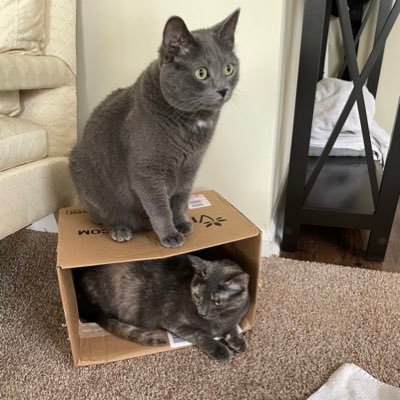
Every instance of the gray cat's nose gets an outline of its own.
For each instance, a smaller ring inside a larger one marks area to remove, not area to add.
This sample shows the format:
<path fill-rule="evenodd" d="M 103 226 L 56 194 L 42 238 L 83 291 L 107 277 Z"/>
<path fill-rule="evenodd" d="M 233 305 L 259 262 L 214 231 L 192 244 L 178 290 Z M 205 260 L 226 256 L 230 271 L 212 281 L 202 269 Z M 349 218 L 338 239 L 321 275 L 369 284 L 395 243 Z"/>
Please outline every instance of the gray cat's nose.
<path fill-rule="evenodd" d="M 217 91 L 220 95 L 221 94 L 222 97 L 226 97 L 225 96 L 228 90 L 229 89 L 225 88 Z"/>

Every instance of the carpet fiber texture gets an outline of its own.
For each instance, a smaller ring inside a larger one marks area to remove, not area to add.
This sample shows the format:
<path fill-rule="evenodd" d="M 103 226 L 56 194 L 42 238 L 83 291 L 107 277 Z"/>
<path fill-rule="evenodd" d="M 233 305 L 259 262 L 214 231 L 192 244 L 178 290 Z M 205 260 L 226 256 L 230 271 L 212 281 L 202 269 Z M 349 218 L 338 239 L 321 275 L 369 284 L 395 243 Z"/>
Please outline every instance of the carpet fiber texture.
<path fill-rule="evenodd" d="M 246 354 L 234 357 L 230 364 L 220 365 L 193 347 L 104 365 L 73 368 L 55 272 L 56 234 L 22 231 L 0 241 L 0 399 L 75 399 L 101 400 L 106 399 L 257 399 L 286 400 L 305 399 L 320 387 L 339 366 L 346 362 L 353 362 L 385 383 L 400 386 L 400 275 L 374 271 L 274 258 L 264 259 L 256 325 L 247 335 L 249 350 Z"/>

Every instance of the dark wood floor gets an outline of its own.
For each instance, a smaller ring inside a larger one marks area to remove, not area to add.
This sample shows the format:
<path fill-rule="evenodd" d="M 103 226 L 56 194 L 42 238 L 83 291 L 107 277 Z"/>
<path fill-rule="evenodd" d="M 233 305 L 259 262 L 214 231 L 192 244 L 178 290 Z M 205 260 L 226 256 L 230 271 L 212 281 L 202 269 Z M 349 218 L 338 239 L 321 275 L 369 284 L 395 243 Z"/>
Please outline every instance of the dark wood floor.
<path fill-rule="evenodd" d="M 295 252 L 281 252 L 282 257 L 300 260 L 314 261 L 372 269 L 395 272 L 400 272 L 400 204 L 397 211 L 390 238 L 385 259 L 382 263 L 366 261 L 364 255 L 369 233 L 364 231 L 310 226 L 303 226 L 298 243 L 298 250 Z"/>

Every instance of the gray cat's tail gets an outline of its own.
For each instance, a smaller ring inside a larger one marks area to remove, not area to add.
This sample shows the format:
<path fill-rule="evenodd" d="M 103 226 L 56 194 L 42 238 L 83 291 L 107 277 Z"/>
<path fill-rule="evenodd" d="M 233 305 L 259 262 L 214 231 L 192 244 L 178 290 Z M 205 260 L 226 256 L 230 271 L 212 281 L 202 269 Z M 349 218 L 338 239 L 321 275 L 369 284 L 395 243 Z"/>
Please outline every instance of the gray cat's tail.
<path fill-rule="evenodd" d="M 108 317 L 99 313 L 96 314 L 95 322 L 104 329 L 114 335 L 120 338 L 135 342 L 142 345 L 158 345 L 166 343 L 165 335 L 160 331 L 145 330 L 123 322 L 117 319 Z"/>

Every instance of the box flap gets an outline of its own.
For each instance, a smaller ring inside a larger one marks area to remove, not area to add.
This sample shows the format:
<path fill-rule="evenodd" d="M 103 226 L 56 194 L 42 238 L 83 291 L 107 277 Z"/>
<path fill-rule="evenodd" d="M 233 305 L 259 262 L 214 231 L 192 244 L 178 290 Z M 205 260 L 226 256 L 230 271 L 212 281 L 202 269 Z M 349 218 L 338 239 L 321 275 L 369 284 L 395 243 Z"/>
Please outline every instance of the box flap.
<path fill-rule="evenodd" d="M 252 237 L 259 235 L 260 230 L 215 191 L 206 191 L 202 193 L 211 205 L 189 210 L 189 216 L 193 224 L 194 232 L 185 238 L 185 242 L 183 246 L 176 248 L 164 248 L 159 242 L 158 238 L 154 232 L 136 233 L 130 241 L 125 243 L 118 243 L 112 240 L 107 230 L 104 226 L 93 224 L 85 210 L 73 208 L 62 208 L 59 213 L 59 228 L 57 258 L 57 266 L 61 268 L 70 268 L 142 260 L 163 258 L 194 251 Z"/>

